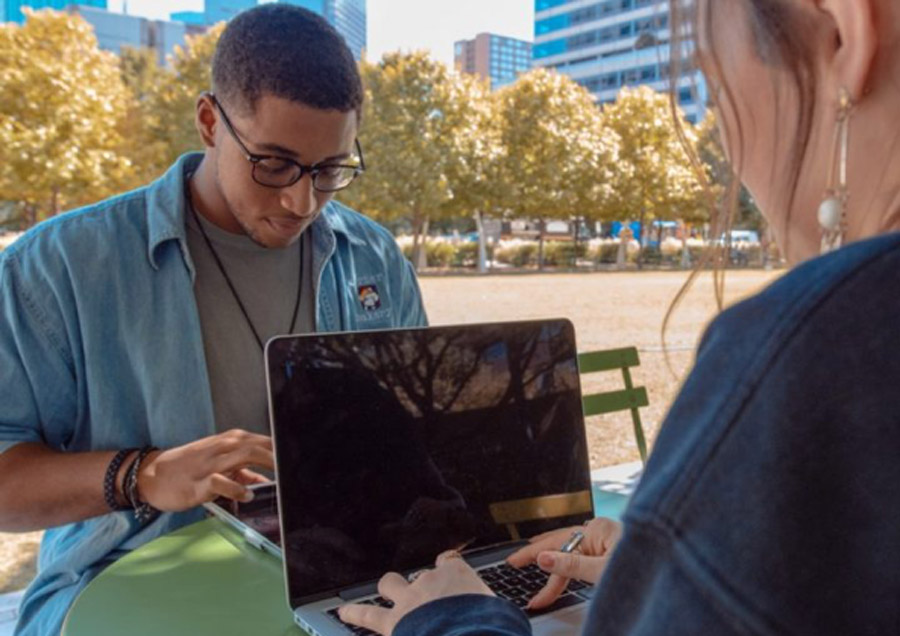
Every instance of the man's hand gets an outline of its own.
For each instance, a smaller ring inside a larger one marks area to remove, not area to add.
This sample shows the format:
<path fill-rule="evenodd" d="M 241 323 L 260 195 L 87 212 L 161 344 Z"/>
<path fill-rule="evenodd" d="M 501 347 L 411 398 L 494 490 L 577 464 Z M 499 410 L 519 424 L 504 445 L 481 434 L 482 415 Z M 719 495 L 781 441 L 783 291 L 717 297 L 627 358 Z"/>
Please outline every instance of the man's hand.
<path fill-rule="evenodd" d="M 199 440 L 177 448 L 152 453 L 143 461 L 138 477 L 138 495 L 141 500 L 162 511 L 183 511 L 222 496 L 237 501 L 250 501 L 253 495 L 247 485 L 270 481 L 249 469 L 254 466 L 274 470 L 274 460 L 271 438 L 236 429 Z"/>
<path fill-rule="evenodd" d="M 526 609 L 542 609 L 551 605 L 565 590 L 570 579 L 576 579 L 592 583 L 598 582 L 606 566 L 612 551 L 621 536 L 621 525 L 612 520 L 600 518 L 591 521 L 583 528 L 576 527 L 558 530 L 540 535 L 532 539 L 530 544 L 511 555 L 507 560 L 512 567 L 521 568 L 535 562 L 545 571 L 551 573 L 548 583 L 530 602 Z M 572 535 L 575 530 L 581 530 L 586 534 L 578 550 L 582 553 L 562 553 L 558 551 Z"/>
<path fill-rule="evenodd" d="M 361 626 L 386 636 L 390 636 L 401 619 L 415 609 L 431 601 L 458 595 L 475 594 L 494 596 L 492 592 L 469 565 L 453 550 L 438 556 L 435 569 L 422 572 L 411 584 L 398 573 L 387 573 L 378 583 L 378 593 L 395 604 L 391 609 L 367 605 L 347 605 L 339 609 L 340 618 L 345 622 Z"/>

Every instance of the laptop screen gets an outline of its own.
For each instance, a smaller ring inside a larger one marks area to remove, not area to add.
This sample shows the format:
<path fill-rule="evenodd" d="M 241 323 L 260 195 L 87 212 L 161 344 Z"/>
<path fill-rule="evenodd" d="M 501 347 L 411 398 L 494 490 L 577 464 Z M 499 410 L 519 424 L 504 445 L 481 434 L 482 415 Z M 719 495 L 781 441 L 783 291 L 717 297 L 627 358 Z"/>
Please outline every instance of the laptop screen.
<path fill-rule="evenodd" d="M 288 590 L 292 608 L 331 595 L 340 589 L 377 580 L 387 571 L 405 572 L 431 566 L 439 552 L 453 548 L 471 550 L 527 538 L 551 529 L 582 523 L 592 517 L 591 487 L 573 327 L 567 320 L 542 321 L 283 337 L 271 340 L 266 351 Z"/>

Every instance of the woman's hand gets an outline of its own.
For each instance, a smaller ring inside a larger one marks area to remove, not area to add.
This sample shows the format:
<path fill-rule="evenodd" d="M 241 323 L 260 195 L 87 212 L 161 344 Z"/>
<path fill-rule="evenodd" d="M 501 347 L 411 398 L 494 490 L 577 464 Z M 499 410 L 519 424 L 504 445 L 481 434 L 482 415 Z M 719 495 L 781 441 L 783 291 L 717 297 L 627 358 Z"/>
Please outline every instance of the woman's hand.
<path fill-rule="evenodd" d="M 576 579 L 591 583 L 598 582 L 616 544 L 621 536 L 621 524 L 608 519 L 601 518 L 590 521 L 585 527 L 576 527 L 558 530 L 540 535 L 532 539 L 531 544 L 511 555 L 507 560 L 512 567 L 521 568 L 536 562 L 541 569 L 551 574 L 548 584 L 532 598 L 526 609 L 542 609 L 551 605 L 565 590 L 570 579 Z M 576 553 L 560 553 L 560 549 L 571 537 L 575 530 L 582 530 L 585 536 Z"/>
<path fill-rule="evenodd" d="M 402 618 L 415 609 L 431 601 L 453 596 L 469 594 L 480 594 L 490 596 L 495 595 L 456 551 L 449 551 L 438 556 L 435 569 L 421 572 L 411 583 L 398 573 L 388 573 L 379 581 L 378 590 L 380 595 L 394 603 L 394 607 L 390 609 L 369 605 L 352 604 L 341 607 L 339 613 L 341 620 L 389 636 Z"/>
<path fill-rule="evenodd" d="M 138 497 L 160 511 L 183 511 L 220 497 L 246 502 L 252 499 L 252 493 L 247 485 L 269 481 L 251 470 L 250 466 L 275 469 L 271 438 L 235 429 L 175 448 L 151 453 L 142 463 L 138 477 Z"/>

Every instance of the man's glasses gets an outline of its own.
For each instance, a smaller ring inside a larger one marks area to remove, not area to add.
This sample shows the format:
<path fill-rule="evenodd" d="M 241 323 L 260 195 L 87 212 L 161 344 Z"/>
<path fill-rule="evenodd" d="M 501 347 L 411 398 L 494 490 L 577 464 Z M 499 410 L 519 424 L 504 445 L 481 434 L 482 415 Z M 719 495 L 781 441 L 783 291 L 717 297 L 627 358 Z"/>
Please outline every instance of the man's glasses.
<path fill-rule="evenodd" d="M 357 176 L 366 170 L 359 139 L 355 141 L 358 162 L 342 163 L 325 163 L 307 166 L 285 157 L 252 154 L 237 134 L 230 120 L 215 96 L 209 92 L 209 97 L 221 114 L 226 129 L 241 149 L 245 157 L 252 165 L 252 177 L 256 183 L 269 188 L 285 188 L 297 183 L 306 174 L 310 175 L 313 187 L 317 192 L 332 193 L 348 187 Z"/>

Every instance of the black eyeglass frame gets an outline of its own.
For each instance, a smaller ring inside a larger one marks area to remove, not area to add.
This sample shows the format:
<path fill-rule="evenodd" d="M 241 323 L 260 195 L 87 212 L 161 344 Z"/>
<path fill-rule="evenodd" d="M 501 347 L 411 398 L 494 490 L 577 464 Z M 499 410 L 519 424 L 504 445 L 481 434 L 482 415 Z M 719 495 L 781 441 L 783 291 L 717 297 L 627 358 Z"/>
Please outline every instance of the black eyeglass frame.
<path fill-rule="evenodd" d="M 356 178 L 366 170 L 362 149 L 358 137 L 354 141 L 359 161 L 359 165 L 351 164 L 330 163 L 310 165 L 305 165 L 287 157 L 275 155 L 263 155 L 252 153 L 240 138 L 221 104 L 212 92 L 206 94 L 221 114 L 226 129 L 241 149 L 245 158 L 252 164 L 251 176 L 256 183 L 264 187 L 279 189 L 290 187 L 300 181 L 304 175 L 309 174 L 314 188 L 317 192 L 328 193 L 338 192 L 350 186 Z M 294 165 L 300 170 L 291 181 L 282 185 L 276 185 L 260 181 L 256 174 L 256 169 L 261 162 L 270 159 L 281 161 Z M 353 176 L 347 184 L 340 187 L 331 189 L 321 188 L 316 184 L 318 175 L 326 168 L 342 168 L 354 170 Z"/>

